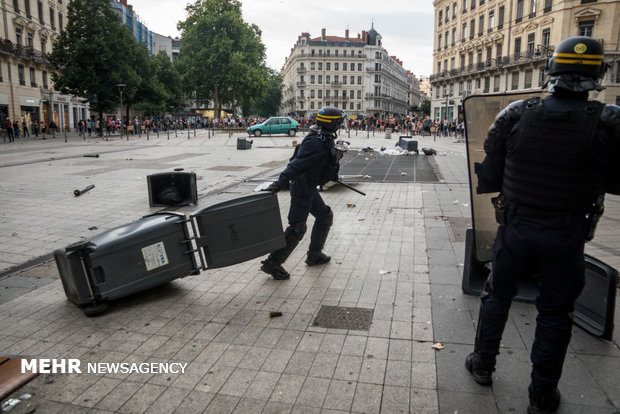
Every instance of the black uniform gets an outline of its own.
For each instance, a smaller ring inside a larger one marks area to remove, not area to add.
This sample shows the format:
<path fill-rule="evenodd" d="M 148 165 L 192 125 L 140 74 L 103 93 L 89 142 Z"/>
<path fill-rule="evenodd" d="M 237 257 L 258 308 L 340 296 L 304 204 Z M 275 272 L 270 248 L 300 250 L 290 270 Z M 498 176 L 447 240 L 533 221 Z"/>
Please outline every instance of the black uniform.
<path fill-rule="evenodd" d="M 467 366 L 479 383 L 489 385 L 512 300 L 517 292 L 517 280 L 521 274 L 536 275 L 540 278 L 539 294 L 535 301 L 538 312 L 535 335 L 531 356 L 533 367 L 531 376 L 530 399 L 534 390 L 559 402 L 557 387 L 571 334 L 573 305 L 584 287 L 584 247 L 588 225 L 587 219 L 597 198 L 607 192 L 620 195 L 620 169 L 617 161 L 620 154 L 620 107 L 587 100 L 587 92 L 574 92 L 559 88 L 546 98 L 514 102 L 501 112 L 490 129 L 484 145 L 487 158 L 475 168 L 479 179 L 478 193 L 499 192 L 504 211 L 493 250 L 492 270 L 483 294 L 474 353 L 468 357 Z M 550 412 L 558 408 L 555 401 L 541 407 L 549 407 L 549 411 L 533 409 L 529 412 Z M 476 376 L 476 368 L 489 376 Z"/>
<path fill-rule="evenodd" d="M 272 253 L 264 264 L 269 267 L 261 269 L 282 280 L 288 278 L 288 274 L 279 266 L 286 261 L 303 237 L 307 229 L 306 223 L 309 213 L 315 217 L 306 263 L 310 265 L 326 263 L 330 258 L 322 253 L 323 248 L 333 221 L 333 214 L 329 206 L 325 204 L 316 187 L 338 177 L 337 172 L 338 161 L 334 141 L 335 135 L 321 132 L 320 128 L 315 126 L 296 149 L 294 154 L 286 168 L 280 175 L 276 183 L 271 184 L 279 189 L 290 188 L 291 202 L 288 218 L 288 226 L 284 233 L 286 242 L 285 247 Z M 271 271 L 274 266 L 279 267 L 283 273 L 279 274 Z"/>

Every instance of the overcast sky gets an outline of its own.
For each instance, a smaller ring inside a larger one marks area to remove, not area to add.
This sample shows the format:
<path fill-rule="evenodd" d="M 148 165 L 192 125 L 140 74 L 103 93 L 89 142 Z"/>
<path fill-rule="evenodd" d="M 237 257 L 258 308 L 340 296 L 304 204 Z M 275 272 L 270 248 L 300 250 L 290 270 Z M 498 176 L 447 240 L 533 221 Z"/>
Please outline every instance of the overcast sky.
<path fill-rule="evenodd" d="M 393 0 L 386 2 L 375 0 L 241 0 L 244 20 L 259 26 L 262 31 L 262 40 L 266 47 L 267 65 L 279 71 L 301 32 L 309 32 L 312 38 L 320 36 L 322 28 L 326 28 L 327 35 L 344 37 L 344 32 L 348 27 L 351 38 L 365 30 L 369 30 L 374 21 L 374 27 L 383 36 L 383 45 L 391 55 L 398 57 L 403 63 L 404 68 L 412 71 L 418 76 L 422 75 L 429 76 L 432 70 L 433 24 L 433 8 L 431 0 Z M 141 19 L 150 30 L 162 35 L 175 37 L 181 35 L 175 26 L 177 22 L 186 18 L 185 9 L 186 0 L 128 0 Z"/>

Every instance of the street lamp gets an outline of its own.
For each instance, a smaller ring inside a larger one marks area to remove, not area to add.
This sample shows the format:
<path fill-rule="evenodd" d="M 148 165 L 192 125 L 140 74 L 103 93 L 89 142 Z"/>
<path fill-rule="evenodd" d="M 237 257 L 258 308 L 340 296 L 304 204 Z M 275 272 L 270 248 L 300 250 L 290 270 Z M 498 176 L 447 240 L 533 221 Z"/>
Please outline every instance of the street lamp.
<path fill-rule="evenodd" d="M 123 120 L 122 107 L 122 103 L 123 91 L 126 85 L 127 84 L 117 84 L 115 85 L 119 88 L 120 96 L 120 120 L 121 134 L 121 138 L 122 140 L 123 130 Z M 127 139 L 128 141 L 129 137 L 127 134 Z"/>

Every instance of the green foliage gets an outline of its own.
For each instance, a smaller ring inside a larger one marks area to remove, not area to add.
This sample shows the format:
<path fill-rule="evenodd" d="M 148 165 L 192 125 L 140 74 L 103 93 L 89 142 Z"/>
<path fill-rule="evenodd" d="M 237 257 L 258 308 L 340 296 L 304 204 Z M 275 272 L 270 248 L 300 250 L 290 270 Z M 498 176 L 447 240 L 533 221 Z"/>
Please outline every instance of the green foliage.
<path fill-rule="evenodd" d="M 424 115 L 430 115 L 431 109 L 431 102 L 429 99 L 425 99 L 422 104 L 420 108 L 420 109 Z"/>
<path fill-rule="evenodd" d="M 263 95 L 268 86 L 269 73 L 265 63 L 265 48 L 261 40 L 261 30 L 255 25 L 251 25 L 243 21 L 240 0 L 198 0 L 194 4 L 187 5 L 188 19 L 178 24 L 182 34 L 183 42 L 178 61 L 179 70 L 182 76 L 183 89 L 200 104 L 206 104 L 212 100 L 219 111 L 222 102 L 247 103 L 252 99 Z"/>
<path fill-rule="evenodd" d="M 272 69 L 268 69 L 269 78 L 268 83 L 268 87 L 263 95 L 252 97 L 248 100 L 243 102 L 242 107 L 242 111 L 245 116 L 259 116 L 266 117 L 278 115 L 282 99 L 283 80 L 280 73 Z"/>
<path fill-rule="evenodd" d="M 127 50 L 132 50 L 137 42 L 133 36 L 122 24 L 110 6 L 109 0 L 74 0 L 68 3 L 67 29 L 62 32 L 49 58 L 55 70 L 52 76 L 55 88 L 63 93 L 67 93 L 88 98 L 92 110 L 99 113 L 111 111 L 118 106 L 119 94 L 116 84 L 123 83 L 127 84 L 130 91 L 141 81 L 132 60 L 133 56 Z"/>

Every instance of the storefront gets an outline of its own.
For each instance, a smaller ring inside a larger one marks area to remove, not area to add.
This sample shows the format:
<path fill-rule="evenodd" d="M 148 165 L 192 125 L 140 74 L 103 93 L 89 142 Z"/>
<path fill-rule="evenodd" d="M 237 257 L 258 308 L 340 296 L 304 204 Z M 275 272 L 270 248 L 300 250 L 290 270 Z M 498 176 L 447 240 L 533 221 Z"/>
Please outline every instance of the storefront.
<path fill-rule="evenodd" d="M 20 120 L 25 120 L 29 127 L 34 120 L 40 120 L 40 98 L 22 96 L 20 99 L 20 108 L 21 112 L 20 116 Z"/>
<path fill-rule="evenodd" d="M 4 124 L 4 121 L 9 117 L 8 96 L 7 94 L 0 94 L 0 124 L 3 128 Z"/>

